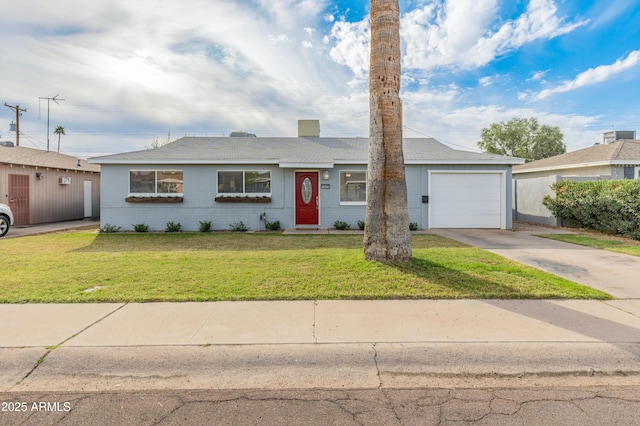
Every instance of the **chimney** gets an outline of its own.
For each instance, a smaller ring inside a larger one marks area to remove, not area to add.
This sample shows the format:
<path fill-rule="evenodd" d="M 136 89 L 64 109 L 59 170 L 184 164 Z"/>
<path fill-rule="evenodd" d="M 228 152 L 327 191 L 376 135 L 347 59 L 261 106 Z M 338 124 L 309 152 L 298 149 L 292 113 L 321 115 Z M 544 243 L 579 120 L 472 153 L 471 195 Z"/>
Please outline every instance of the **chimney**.
<path fill-rule="evenodd" d="M 298 120 L 298 137 L 320 137 L 320 125 L 319 120 Z"/>

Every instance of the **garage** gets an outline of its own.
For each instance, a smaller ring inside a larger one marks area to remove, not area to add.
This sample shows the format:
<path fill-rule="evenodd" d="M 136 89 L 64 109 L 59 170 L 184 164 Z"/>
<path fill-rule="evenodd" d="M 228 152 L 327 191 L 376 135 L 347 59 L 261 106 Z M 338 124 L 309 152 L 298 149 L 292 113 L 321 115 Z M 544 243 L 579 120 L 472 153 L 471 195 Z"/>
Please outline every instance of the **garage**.
<path fill-rule="evenodd" d="M 429 208 L 430 228 L 504 228 L 503 215 L 503 188 L 504 174 L 497 172 L 429 172 Z"/>

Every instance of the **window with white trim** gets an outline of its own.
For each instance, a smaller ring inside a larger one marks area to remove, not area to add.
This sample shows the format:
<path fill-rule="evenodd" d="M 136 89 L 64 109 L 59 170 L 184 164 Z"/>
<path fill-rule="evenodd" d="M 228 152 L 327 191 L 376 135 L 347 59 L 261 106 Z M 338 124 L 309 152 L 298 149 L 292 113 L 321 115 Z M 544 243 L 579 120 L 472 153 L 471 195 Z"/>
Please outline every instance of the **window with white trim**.
<path fill-rule="evenodd" d="M 340 204 L 366 204 L 366 186 L 367 172 L 360 170 L 358 171 L 340 171 Z"/>
<path fill-rule="evenodd" d="M 252 195 L 267 196 L 271 194 L 271 172 L 267 170 L 260 170 L 258 171 L 218 171 L 218 194 L 223 195 Z"/>
<path fill-rule="evenodd" d="M 182 194 L 184 179 L 182 170 L 130 170 L 129 191 L 132 194 L 147 195 Z"/>

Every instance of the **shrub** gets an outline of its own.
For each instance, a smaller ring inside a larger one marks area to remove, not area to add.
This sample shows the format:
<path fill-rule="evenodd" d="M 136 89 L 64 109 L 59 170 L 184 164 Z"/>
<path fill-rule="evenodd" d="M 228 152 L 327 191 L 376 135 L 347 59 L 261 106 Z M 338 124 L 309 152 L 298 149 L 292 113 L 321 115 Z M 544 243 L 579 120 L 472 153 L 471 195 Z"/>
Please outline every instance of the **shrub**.
<path fill-rule="evenodd" d="M 168 221 L 166 225 L 165 230 L 167 232 L 181 232 L 181 224 L 178 222 Z"/>
<path fill-rule="evenodd" d="M 277 231 L 281 229 L 281 225 L 279 221 L 276 221 L 272 222 L 265 222 L 265 226 L 267 230 L 268 229 L 272 231 Z"/>
<path fill-rule="evenodd" d="M 148 232 L 149 230 L 149 226 L 143 223 L 141 224 L 136 224 L 132 225 L 135 231 L 138 232 Z"/>
<path fill-rule="evenodd" d="M 100 229 L 100 232 L 103 233 L 114 233 L 120 231 L 121 228 L 117 226 L 109 224 L 105 224 L 103 228 Z"/>
<path fill-rule="evenodd" d="M 558 218 L 571 222 L 577 226 L 609 233 L 619 233 L 634 239 L 640 239 L 640 180 L 608 180 L 606 181 L 590 181 L 586 182 L 564 181 L 552 185 L 552 189 L 557 193 L 555 199 L 547 196 L 543 199 L 543 204 Z"/>
<path fill-rule="evenodd" d="M 241 221 L 237 222 L 230 224 L 230 230 L 233 232 L 246 232 L 250 229 Z"/>
<path fill-rule="evenodd" d="M 359 230 L 364 230 L 365 228 L 365 221 L 361 220 L 358 220 L 357 223 Z"/>
<path fill-rule="evenodd" d="M 418 229 L 418 224 L 415 222 L 410 222 L 409 227 L 410 231 L 417 231 Z"/>
<path fill-rule="evenodd" d="M 346 230 L 350 228 L 350 225 L 347 223 L 339 220 L 334 222 L 334 228 L 338 230 Z"/>
<path fill-rule="evenodd" d="M 210 232 L 212 228 L 212 222 L 210 221 L 200 221 L 199 224 L 199 232 Z"/>

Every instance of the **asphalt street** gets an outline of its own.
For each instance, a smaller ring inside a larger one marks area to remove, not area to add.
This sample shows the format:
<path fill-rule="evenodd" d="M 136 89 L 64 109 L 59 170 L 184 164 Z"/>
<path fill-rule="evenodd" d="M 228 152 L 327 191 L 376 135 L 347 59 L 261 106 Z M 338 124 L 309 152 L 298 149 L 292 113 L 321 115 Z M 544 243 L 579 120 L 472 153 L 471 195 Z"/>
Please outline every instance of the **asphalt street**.
<path fill-rule="evenodd" d="M 0 394 L 3 410 L 0 414 L 0 424 L 5 425 L 294 425 L 525 425 L 554 425 L 571 426 L 610 425 L 623 426 L 640 424 L 640 387 L 545 388 L 441 389 L 257 390 L 178 390 L 127 392 L 16 393 Z"/>

